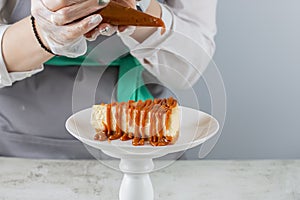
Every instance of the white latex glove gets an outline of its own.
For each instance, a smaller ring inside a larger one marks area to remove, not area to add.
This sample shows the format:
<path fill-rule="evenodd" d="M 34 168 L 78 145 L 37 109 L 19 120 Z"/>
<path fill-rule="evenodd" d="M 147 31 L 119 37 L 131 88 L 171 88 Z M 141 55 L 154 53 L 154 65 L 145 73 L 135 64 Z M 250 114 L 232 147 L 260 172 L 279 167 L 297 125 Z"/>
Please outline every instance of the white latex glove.
<path fill-rule="evenodd" d="M 109 24 L 105 23 L 101 23 L 98 27 L 89 32 L 90 33 L 85 34 L 85 37 L 90 41 L 92 41 L 96 39 L 99 35 L 110 36 L 117 32 L 126 35 L 130 35 L 135 31 L 135 27 L 133 26 L 127 27 L 129 26 L 113 26 Z M 136 9 L 136 0 L 110 0 L 116 2 L 124 6 L 129 7 Z M 105 0 L 107 1 L 109 0 Z M 149 3 L 148 4 L 149 6 Z"/>
<path fill-rule="evenodd" d="M 96 11 L 106 6 L 106 5 L 99 6 L 97 0 L 32 0 L 31 11 L 36 20 L 36 27 L 45 45 L 49 47 L 54 54 L 70 57 L 77 57 L 86 53 L 87 49 L 86 41 L 84 35 L 97 27 L 102 22 L 102 17 L 98 14 L 91 14 Z"/>

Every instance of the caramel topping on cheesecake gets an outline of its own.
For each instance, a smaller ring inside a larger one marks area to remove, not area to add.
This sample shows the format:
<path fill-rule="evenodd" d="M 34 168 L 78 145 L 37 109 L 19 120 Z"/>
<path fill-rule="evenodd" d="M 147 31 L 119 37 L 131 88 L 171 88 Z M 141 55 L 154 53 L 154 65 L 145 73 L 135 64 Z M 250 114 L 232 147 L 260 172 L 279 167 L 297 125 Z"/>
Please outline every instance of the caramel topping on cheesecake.
<path fill-rule="evenodd" d="M 164 146 L 176 142 L 179 132 L 179 117 L 178 104 L 176 100 L 171 97 L 167 99 L 158 99 L 134 102 L 132 101 L 117 103 L 97 105 L 93 106 L 92 119 L 92 124 L 96 131 L 95 140 L 114 140 L 119 139 L 123 141 L 132 140 L 132 144 L 135 146 L 144 145 L 145 143 L 149 143 L 153 146 Z"/>

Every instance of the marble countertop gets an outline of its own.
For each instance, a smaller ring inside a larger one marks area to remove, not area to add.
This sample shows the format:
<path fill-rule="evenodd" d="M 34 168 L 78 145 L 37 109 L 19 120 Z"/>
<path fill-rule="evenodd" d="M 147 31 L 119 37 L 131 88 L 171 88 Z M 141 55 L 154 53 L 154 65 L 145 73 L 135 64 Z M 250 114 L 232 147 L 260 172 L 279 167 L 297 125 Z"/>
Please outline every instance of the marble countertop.
<path fill-rule="evenodd" d="M 172 200 L 271 200 L 300 200 L 300 160 L 276 160 L 242 161 L 217 161 L 198 160 L 196 161 L 177 161 L 168 167 L 151 173 L 151 177 L 154 187 L 155 199 Z M 87 200 L 117 200 L 120 185 L 122 177 L 122 173 L 105 166 L 98 161 L 37 160 L 0 157 L 0 200 L 54 200 L 58 199 Z"/>

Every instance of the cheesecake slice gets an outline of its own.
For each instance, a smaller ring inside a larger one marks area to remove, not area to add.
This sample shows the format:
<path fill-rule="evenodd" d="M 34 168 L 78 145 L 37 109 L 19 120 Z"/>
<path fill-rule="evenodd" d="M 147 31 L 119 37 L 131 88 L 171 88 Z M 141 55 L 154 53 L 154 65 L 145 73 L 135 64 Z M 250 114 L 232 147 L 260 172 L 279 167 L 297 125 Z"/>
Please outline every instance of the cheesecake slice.
<path fill-rule="evenodd" d="M 153 146 L 163 146 L 175 143 L 179 135 L 179 110 L 177 101 L 171 97 L 167 99 L 158 99 L 134 102 L 134 101 L 106 104 L 94 105 L 92 109 L 91 122 L 96 131 L 95 140 L 105 141 L 106 140 L 114 140 L 119 139 L 123 141 L 132 140 L 132 144 L 135 146 L 142 145 L 149 143 Z"/>

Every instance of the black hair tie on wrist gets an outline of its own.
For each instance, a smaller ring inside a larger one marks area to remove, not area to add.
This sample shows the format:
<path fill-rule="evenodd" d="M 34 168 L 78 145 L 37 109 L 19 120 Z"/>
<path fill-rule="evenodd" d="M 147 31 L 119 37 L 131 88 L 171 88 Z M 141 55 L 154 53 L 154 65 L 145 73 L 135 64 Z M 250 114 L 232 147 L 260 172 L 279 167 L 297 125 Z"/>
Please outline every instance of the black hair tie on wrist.
<path fill-rule="evenodd" d="M 35 23 L 35 19 L 32 15 L 31 17 L 31 22 L 33 31 L 36 38 L 41 47 L 42 48 L 49 53 L 55 55 L 51 50 L 44 45 L 37 31 Z"/>

